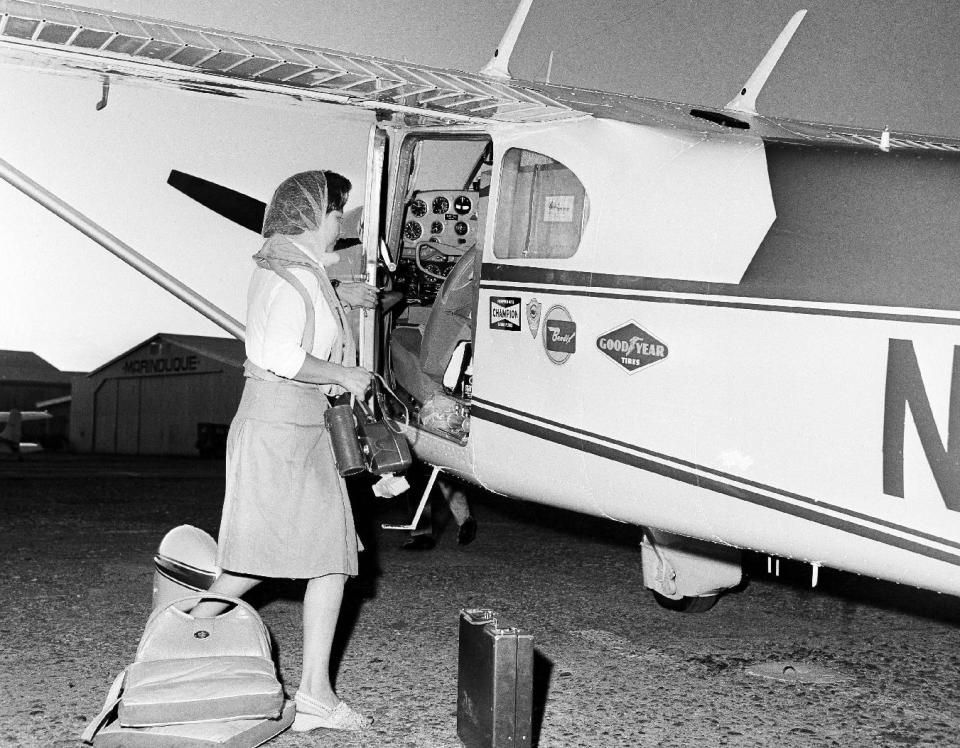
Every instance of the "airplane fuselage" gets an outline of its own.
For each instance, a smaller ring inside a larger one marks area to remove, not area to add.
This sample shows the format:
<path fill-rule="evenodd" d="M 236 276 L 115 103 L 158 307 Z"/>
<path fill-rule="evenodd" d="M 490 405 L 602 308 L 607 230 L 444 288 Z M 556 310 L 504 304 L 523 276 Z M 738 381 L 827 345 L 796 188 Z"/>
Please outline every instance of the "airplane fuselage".
<path fill-rule="evenodd" d="M 960 496 L 959 397 L 960 300 L 949 242 L 959 229 L 960 204 L 947 189 L 960 159 L 941 153 L 907 159 L 862 150 L 789 148 L 734 138 L 726 144 L 622 125 L 590 121 L 493 131 L 493 172 L 477 303 L 470 436 L 462 449 L 424 435 L 413 443 L 421 456 L 500 493 L 686 535 L 960 595 Z M 497 223 L 512 219 L 506 201 L 517 195 L 500 170 L 516 149 L 549 157 L 571 169 L 587 199 L 574 198 L 573 182 L 557 182 L 533 209 L 549 225 L 583 221 L 576 249 L 565 257 L 533 256 L 508 243 L 517 239 Z"/>

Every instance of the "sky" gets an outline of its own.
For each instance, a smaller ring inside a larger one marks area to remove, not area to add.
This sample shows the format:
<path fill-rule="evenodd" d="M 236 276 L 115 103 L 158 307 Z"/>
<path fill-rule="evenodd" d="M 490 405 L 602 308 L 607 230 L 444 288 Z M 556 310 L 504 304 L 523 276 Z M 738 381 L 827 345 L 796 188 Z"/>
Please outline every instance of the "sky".
<path fill-rule="evenodd" d="M 960 4 L 947 0 L 860 0 L 795 3 L 784 0 L 536 0 L 510 65 L 516 78 L 543 80 L 553 51 L 552 82 L 720 107 L 733 97 L 791 15 L 803 6 L 810 11 L 760 96 L 758 109 L 765 113 L 822 122 L 960 136 L 960 59 L 954 47 L 960 35 Z M 0 66 L 0 155 L 242 322 L 251 255 L 259 248 L 258 237 L 199 206 L 164 184 L 170 169 L 177 168 L 266 200 L 283 177 L 306 168 L 339 170 L 355 182 L 350 208 L 362 201 L 365 152 L 371 114 L 344 107 L 254 104 L 113 81 L 108 107 L 97 113 L 101 82 Z M 6 184 L 0 181 L 0 256 L 3 278 L 0 349 L 32 350 L 63 370 L 90 371 L 158 332 L 225 336 L 221 330 Z M 514 0 L 299 1 L 86 0 L 89 7 L 163 18 L 358 53 L 476 72 L 487 62 L 513 12 Z"/>

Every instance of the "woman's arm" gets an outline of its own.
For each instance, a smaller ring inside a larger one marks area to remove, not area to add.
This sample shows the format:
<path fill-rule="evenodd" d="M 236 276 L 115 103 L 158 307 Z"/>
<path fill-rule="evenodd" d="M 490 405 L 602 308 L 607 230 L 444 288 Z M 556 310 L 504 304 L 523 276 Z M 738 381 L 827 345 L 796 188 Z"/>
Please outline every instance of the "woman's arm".
<path fill-rule="evenodd" d="M 259 279 L 266 284 L 259 290 L 268 296 L 257 298 L 254 315 L 248 315 L 248 338 L 254 333 L 260 343 L 256 345 L 257 359 L 248 346 L 248 354 L 253 362 L 285 378 L 315 384 L 338 384 L 357 396 L 363 397 L 369 386 L 372 375 L 362 368 L 335 364 L 307 353 L 301 344 L 306 317 L 304 301 L 294 287 L 272 274 Z M 311 273 L 296 268 L 293 272 L 311 294 L 316 292 L 317 280 Z"/>
<path fill-rule="evenodd" d="M 371 383 L 372 374 L 364 368 L 341 365 L 322 360 L 308 353 L 299 371 L 292 378 L 299 381 L 315 384 L 336 384 L 342 386 L 359 399 L 364 399 Z"/>
<path fill-rule="evenodd" d="M 379 291 L 375 286 L 362 282 L 351 282 L 343 281 L 336 285 L 336 292 L 341 302 L 346 308 L 351 309 L 364 308 L 371 309 L 377 306 Z"/>

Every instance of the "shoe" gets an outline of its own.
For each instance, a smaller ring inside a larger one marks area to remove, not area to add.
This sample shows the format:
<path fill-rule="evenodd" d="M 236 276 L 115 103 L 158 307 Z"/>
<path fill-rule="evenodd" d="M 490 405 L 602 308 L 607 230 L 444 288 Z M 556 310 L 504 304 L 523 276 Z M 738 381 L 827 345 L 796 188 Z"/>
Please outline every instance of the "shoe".
<path fill-rule="evenodd" d="M 435 546 L 435 540 L 430 535 L 412 535 L 401 547 L 402 550 L 432 550 Z"/>
<path fill-rule="evenodd" d="M 341 700 L 335 708 L 326 707 L 311 697 L 299 691 L 295 695 L 296 715 L 290 729 L 295 732 L 304 732 L 322 728 L 327 729 L 349 731 L 361 731 L 372 724 L 372 718 L 367 717 L 354 710 Z"/>
<path fill-rule="evenodd" d="M 463 545 L 468 545 L 474 540 L 477 532 L 477 522 L 472 516 L 467 518 L 458 530 L 458 544 Z"/>

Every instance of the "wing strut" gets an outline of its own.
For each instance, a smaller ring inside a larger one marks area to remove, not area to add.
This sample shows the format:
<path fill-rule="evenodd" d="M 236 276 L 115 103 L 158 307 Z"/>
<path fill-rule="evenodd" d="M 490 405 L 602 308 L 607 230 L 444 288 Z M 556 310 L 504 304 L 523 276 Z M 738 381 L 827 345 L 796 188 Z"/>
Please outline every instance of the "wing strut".
<path fill-rule="evenodd" d="M 724 109 L 752 115 L 757 115 L 756 105 L 757 97 L 806 14 L 807 10 L 801 10 L 794 14 L 742 88 L 737 96 L 725 105 Z"/>
<path fill-rule="evenodd" d="M 0 178 L 59 217 L 197 311 L 240 340 L 244 339 L 244 326 L 224 311 L 171 275 L 42 186 L 38 184 L 4 160 L 0 158 Z"/>

